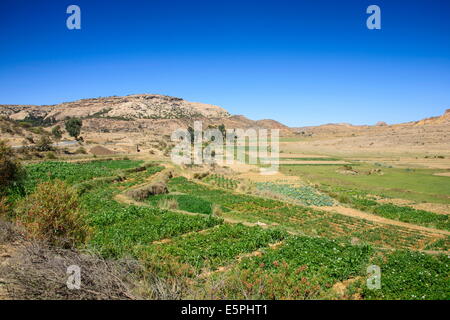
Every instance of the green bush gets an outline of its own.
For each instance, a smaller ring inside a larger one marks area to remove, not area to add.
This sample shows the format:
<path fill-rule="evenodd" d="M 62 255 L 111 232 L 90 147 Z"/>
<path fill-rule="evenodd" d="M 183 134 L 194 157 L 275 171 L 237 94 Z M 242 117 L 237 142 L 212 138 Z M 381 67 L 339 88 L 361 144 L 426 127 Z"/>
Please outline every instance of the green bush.
<path fill-rule="evenodd" d="M 71 136 L 77 139 L 81 132 L 82 124 L 82 120 L 77 118 L 70 118 L 65 121 L 65 128 L 69 134 Z"/>
<path fill-rule="evenodd" d="M 71 248 L 84 243 L 88 237 L 89 229 L 84 219 L 84 213 L 79 204 L 78 196 L 75 190 L 61 180 L 48 181 L 38 185 L 35 192 L 20 201 L 16 209 L 16 218 L 19 224 L 23 226 L 28 232 L 31 238 L 46 241 L 54 245 L 66 248 Z"/>
<path fill-rule="evenodd" d="M 57 139 L 61 139 L 62 137 L 62 131 L 59 125 L 58 125 L 54 127 L 53 126 L 52 132 L 51 130 L 53 136 Z"/>
<path fill-rule="evenodd" d="M 21 188 L 22 182 L 25 175 L 25 172 L 17 160 L 12 148 L 7 145 L 5 141 L 0 141 L 0 195 L 6 194 L 9 188 Z"/>

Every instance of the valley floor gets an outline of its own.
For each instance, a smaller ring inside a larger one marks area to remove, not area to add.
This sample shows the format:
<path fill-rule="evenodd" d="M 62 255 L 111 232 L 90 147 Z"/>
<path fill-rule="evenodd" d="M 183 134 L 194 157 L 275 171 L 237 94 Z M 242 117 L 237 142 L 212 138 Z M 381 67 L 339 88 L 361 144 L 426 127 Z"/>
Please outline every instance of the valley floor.
<path fill-rule="evenodd" d="M 126 295 L 112 297 L 155 299 L 437 299 L 450 299 L 449 280 L 450 228 L 450 178 L 446 176 L 450 164 L 446 158 L 438 160 L 443 164 L 436 168 L 433 159 L 422 158 L 420 165 L 412 157 L 405 159 L 389 158 L 373 160 L 347 156 L 284 151 L 279 174 L 260 176 L 258 166 L 239 164 L 228 167 L 179 167 L 160 157 L 130 154 L 131 160 L 98 159 L 94 162 L 41 162 L 27 165 L 29 173 L 27 188 L 31 192 L 39 182 L 55 178 L 65 180 L 79 190 L 83 207 L 88 213 L 87 219 L 94 232 L 85 249 L 114 261 L 127 258 L 139 262 L 141 278 Z M 161 181 L 167 184 L 168 193 L 149 196 L 143 199 L 132 198 L 133 191 Z M 367 285 L 373 276 L 368 267 L 378 265 L 381 271 L 381 288 L 374 289 Z M 8 283 L 18 281 L 2 274 L 0 281 L 0 298 L 15 298 L 8 292 Z M 13 244 L 1 243 L 0 263 L 7 264 Z M 65 274 L 61 274 L 61 283 L 65 282 Z M 134 172 L 131 168 L 146 167 Z M 52 175 L 45 174 L 51 169 Z"/>

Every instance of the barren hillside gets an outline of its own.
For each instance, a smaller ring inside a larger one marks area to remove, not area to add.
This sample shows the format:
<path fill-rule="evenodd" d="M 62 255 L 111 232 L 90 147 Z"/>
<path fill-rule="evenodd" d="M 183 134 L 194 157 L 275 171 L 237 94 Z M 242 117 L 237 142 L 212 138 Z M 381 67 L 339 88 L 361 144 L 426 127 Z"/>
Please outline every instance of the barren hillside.
<path fill-rule="evenodd" d="M 355 126 L 347 123 L 331 124 L 327 124 L 319 126 L 292 128 L 298 136 L 303 137 L 302 141 L 296 145 L 300 148 L 331 149 L 335 149 L 339 151 L 380 151 L 384 150 L 404 152 L 404 151 L 421 152 L 439 152 L 448 153 L 450 150 L 450 109 L 447 109 L 443 115 L 416 121 L 398 124 L 389 125 L 383 122 L 379 122 L 375 125 L 371 126 L 367 125 Z"/>
<path fill-rule="evenodd" d="M 102 98 L 84 99 L 73 102 L 67 102 L 56 105 L 46 105 L 42 106 L 32 105 L 0 105 L 0 116 L 19 121 L 28 121 L 49 124 L 55 124 L 69 117 L 78 117 L 84 119 L 84 130 L 104 132 L 131 132 L 148 131 L 161 134 L 169 134 L 176 129 L 192 125 L 193 120 L 201 120 L 204 126 L 223 124 L 228 128 L 274 128 L 281 129 L 284 134 L 291 134 L 291 129 L 273 120 L 266 120 L 254 121 L 242 116 L 232 116 L 224 109 L 218 106 L 207 104 L 187 101 L 180 98 L 154 94 L 141 94 L 122 97 L 115 96 Z"/>

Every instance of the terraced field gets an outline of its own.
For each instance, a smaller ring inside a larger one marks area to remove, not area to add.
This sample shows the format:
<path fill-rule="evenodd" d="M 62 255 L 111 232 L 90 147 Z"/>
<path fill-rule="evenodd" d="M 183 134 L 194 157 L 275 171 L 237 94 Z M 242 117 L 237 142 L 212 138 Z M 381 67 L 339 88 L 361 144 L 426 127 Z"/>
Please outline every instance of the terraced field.
<path fill-rule="evenodd" d="M 339 199 L 328 191 L 273 184 L 261 184 L 260 188 L 283 196 L 277 199 L 236 192 L 236 180 L 219 175 L 212 175 L 200 182 L 178 175 L 168 181 L 168 194 L 152 195 L 140 202 L 128 198 L 127 191 L 150 183 L 166 166 L 127 160 L 79 163 L 45 162 L 29 166 L 30 173 L 27 182 L 28 193 L 38 182 L 54 179 L 61 179 L 74 185 L 80 194 L 82 206 L 88 212 L 86 219 L 94 232 L 86 247 L 114 259 L 131 256 L 140 261 L 149 273 L 156 274 L 170 283 L 181 281 L 180 298 L 204 298 L 313 299 L 328 298 L 351 299 L 449 299 L 448 280 L 450 273 L 448 254 L 450 247 L 449 237 L 436 233 L 422 231 L 355 218 L 319 209 L 321 204 L 329 206 Z M 380 266 L 384 279 L 381 289 L 374 291 L 367 288 L 367 267 L 373 264 Z M 434 223 L 429 226 L 446 229 L 446 222 Z M 172 209 L 161 205 L 169 201 L 176 204 Z M 402 220 L 403 212 L 399 217 L 387 214 L 388 218 Z M 422 224 L 421 221 L 412 219 L 407 222 Z M 385 215 L 374 209 L 374 214 Z"/>

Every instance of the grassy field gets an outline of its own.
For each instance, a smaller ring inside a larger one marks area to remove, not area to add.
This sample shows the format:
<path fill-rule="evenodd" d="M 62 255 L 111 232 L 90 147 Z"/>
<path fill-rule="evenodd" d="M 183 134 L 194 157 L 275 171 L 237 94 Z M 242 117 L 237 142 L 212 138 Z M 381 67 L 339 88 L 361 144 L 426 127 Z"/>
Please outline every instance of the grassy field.
<path fill-rule="evenodd" d="M 340 166 L 330 165 L 281 165 L 280 167 L 282 172 L 288 175 L 296 175 L 311 182 L 334 186 L 339 186 L 362 190 L 374 194 L 387 197 L 408 199 L 416 201 L 443 203 L 450 203 L 450 179 L 447 177 L 432 175 L 440 170 L 421 169 L 381 168 L 383 175 L 373 174 L 366 174 L 372 169 L 376 169 L 380 167 L 365 164 L 361 164 L 354 168 L 361 174 L 356 175 L 344 174 L 336 172 Z"/>

